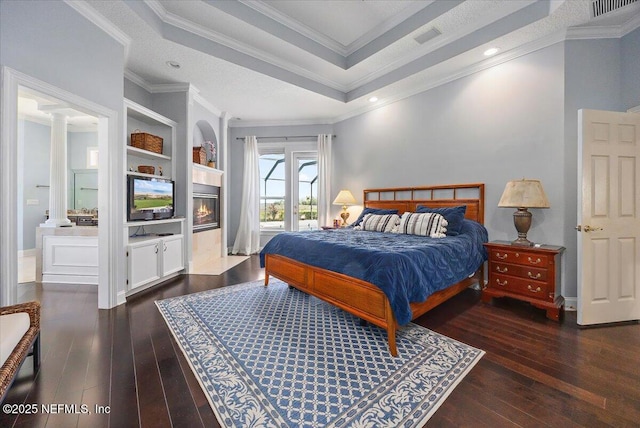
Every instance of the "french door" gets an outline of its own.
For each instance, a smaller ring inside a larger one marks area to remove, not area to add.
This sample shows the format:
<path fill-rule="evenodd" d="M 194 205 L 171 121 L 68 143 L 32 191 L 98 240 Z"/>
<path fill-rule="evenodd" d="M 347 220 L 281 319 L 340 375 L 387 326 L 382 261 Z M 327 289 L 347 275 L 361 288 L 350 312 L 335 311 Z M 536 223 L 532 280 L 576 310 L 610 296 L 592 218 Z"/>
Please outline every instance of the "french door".
<path fill-rule="evenodd" d="M 259 144 L 260 160 L 260 225 L 261 235 L 271 235 L 284 231 L 292 231 L 317 229 L 317 149 L 315 144 L 305 143 L 263 143 Z"/>

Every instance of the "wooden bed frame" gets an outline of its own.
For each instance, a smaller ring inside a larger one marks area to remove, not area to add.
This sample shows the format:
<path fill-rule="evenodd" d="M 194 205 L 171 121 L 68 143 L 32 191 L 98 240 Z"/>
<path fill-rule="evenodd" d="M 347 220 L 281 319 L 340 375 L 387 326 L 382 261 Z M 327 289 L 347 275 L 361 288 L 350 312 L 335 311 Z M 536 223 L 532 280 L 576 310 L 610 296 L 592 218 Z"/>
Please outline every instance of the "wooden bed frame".
<path fill-rule="evenodd" d="M 265 286 L 268 285 L 270 275 L 279 279 L 298 289 L 332 304 L 362 319 L 387 330 L 389 349 L 392 356 L 397 356 L 396 333 L 398 326 L 387 297 L 380 288 L 368 282 L 342 274 L 302 263 L 280 255 L 266 254 L 265 261 Z M 432 207 L 450 207 L 467 205 L 466 218 L 484 223 L 484 184 L 475 183 L 416 187 L 369 189 L 364 190 L 364 207 L 376 208 L 397 209 L 400 214 L 406 211 L 415 212 L 417 204 Z M 412 320 L 418 317 L 477 282 L 482 284 L 484 276 L 482 266 L 473 276 L 431 295 L 423 302 L 411 303 Z"/>

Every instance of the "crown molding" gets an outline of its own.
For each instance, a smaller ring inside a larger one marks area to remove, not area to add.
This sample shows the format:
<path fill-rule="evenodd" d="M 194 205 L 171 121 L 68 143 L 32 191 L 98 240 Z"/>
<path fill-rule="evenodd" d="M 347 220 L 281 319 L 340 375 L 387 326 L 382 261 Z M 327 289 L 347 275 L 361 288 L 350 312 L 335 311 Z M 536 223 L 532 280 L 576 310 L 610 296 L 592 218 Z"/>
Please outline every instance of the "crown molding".
<path fill-rule="evenodd" d="M 321 125 L 332 125 L 338 121 L 329 119 L 313 120 L 314 119 L 304 120 L 298 120 L 266 121 L 250 121 L 234 119 L 230 119 L 227 125 L 231 128 L 265 127 L 284 126 L 298 126 Z"/>
<path fill-rule="evenodd" d="M 255 1 L 237 0 L 241 3 L 250 8 L 275 21 L 306 37 L 323 46 L 342 56 L 347 56 L 347 47 L 333 39 L 324 35 L 281 12 L 264 1 Z"/>
<path fill-rule="evenodd" d="M 174 14 L 166 11 L 162 5 L 155 0 L 147 0 L 145 2 L 163 23 L 185 31 L 190 34 L 201 37 L 212 42 L 216 43 L 246 55 L 256 60 L 265 62 L 311 80 L 320 84 L 341 92 L 346 92 L 346 87 L 338 82 L 324 77 L 318 74 L 272 55 L 256 49 L 244 43 L 238 41 Z"/>
<path fill-rule="evenodd" d="M 150 93 L 152 92 L 152 88 L 150 84 L 147 82 L 141 77 L 132 71 L 128 69 L 124 69 L 124 77 L 128 80 L 144 89 L 145 90 Z"/>
<path fill-rule="evenodd" d="M 125 60 L 128 58 L 131 41 L 130 37 L 84 1 L 64 0 L 66 4 L 75 10 L 85 18 L 102 30 L 108 35 L 124 47 L 124 56 Z"/>
<path fill-rule="evenodd" d="M 159 84 L 154 84 L 150 85 L 151 89 L 150 93 L 165 93 L 186 92 L 190 92 L 192 84 L 188 83 L 180 82 L 179 83 Z"/>

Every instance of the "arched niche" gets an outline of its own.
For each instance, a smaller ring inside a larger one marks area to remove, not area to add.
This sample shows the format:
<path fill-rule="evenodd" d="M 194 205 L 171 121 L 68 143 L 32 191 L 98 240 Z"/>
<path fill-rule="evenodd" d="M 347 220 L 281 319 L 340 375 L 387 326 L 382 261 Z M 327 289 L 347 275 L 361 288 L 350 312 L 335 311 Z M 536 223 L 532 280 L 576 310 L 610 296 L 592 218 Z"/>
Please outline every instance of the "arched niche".
<path fill-rule="evenodd" d="M 212 160 L 211 147 L 204 142 L 210 141 L 215 149 L 215 156 L 212 157 L 216 165 L 219 152 L 218 140 L 214 129 L 208 121 L 204 120 L 198 120 L 194 126 L 193 135 L 193 147 L 199 147 L 204 146 L 207 153 L 207 160 Z"/>

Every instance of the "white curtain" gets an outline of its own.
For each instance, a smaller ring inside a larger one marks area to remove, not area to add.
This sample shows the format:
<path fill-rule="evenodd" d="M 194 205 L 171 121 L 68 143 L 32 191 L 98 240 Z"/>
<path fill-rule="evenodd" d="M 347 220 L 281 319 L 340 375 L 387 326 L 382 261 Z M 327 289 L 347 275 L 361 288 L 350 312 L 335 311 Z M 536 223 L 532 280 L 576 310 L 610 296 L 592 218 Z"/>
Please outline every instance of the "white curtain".
<path fill-rule="evenodd" d="M 244 168 L 242 201 L 240 217 L 240 223 L 232 251 L 232 254 L 243 254 L 247 255 L 257 253 L 260 249 L 260 230 L 259 207 L 260 190 L 259 155 L 256 136 L 246 136 L 244 146 Z"/>
<path fill-rule="evenodd" d="M 330 180 L 331 176 L 332 150 L 332 135 L 328 134 L 320 134 L 318 137 L 318 166 L 317 170 L 318 176 L 318 226 L 327 226 L 331 224 L 331 185 Z"/>

